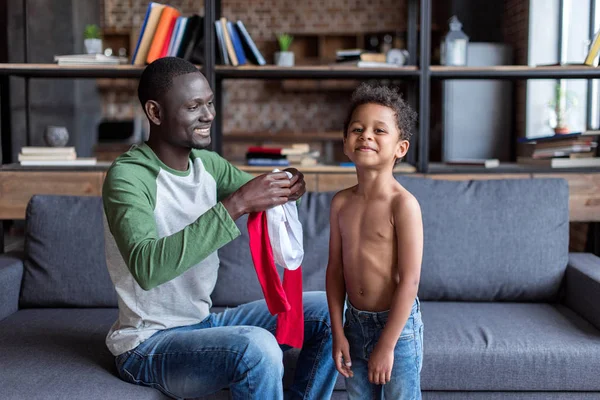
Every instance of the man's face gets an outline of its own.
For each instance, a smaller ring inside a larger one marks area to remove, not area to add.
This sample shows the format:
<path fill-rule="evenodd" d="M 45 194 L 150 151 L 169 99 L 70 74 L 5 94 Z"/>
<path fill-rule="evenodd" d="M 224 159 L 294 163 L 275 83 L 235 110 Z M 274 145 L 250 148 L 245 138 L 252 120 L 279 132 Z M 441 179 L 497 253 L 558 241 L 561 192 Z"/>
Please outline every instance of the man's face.
<path fill-rule="evenodd" d="M 162 112 L 161 119 L 161 130 L 166 135 L 163 139 L 173 145 L 197 149 L 207 148 L 211 144 L 210 130 L 212 122 L 215 117 L 215 111 L 213 101 L 213 93 L 202 73 L 190 73 L 174 77 L 170 91 L 164 94 L 160 102 Z"/>

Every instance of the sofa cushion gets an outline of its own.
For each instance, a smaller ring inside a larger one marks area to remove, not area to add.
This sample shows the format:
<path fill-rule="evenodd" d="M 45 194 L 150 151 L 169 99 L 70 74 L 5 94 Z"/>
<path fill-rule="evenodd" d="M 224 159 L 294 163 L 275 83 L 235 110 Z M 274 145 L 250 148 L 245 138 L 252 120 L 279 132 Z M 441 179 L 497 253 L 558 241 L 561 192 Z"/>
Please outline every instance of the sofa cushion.
<path fill-rule="evenodd" d="M 422 300 L 501 301 L 544 301 L 556 299 L 568 261 L 569 227 L 568 183 L 562 179 L 518 179 L 471 181 L 447 181 L 400 176 L 399 181 L 417 198 L 421 206 L 424 229 L 424 244 L 422 270 L 419 294 Z"/>
<path fill-rule="evenodd" d="M 559 305 L 527 303 L 476 303 L 454 302 L 421 302 L 424 326 L 424 356 L 422 374 L 422 390 L 438 391 L 600 391 L 600 331 L 566 307 Z"/>
<path fill-rule="evenodd" d="M 117 300 L 115 290 L 109 276 L 104 257 L 104 238 L 102 218 L 102 205 L 100 197 L 38 195 L 32 197 L 28 205 L 26 215 L 25 253 L 23 281 L 20 301 L 21 307 L 117 307 Z"/>
<path fill-rule="evenodd" d="M 0 322 L 0 384 L 2 399 L 167 399 L 158 390 L 130 384 L 121 380 L 117 375 L 114 358 L 108 350 L 104 342 L 108 330 L 117 317 L 117 309 L 31 309 L 21 310 Z"/>
<path fill-rule="evenodd" d="M 214 306 L 233 306 L 264 298 L 253 265 L 249 249 L 249 240 L 247 226 L 247 216 L 237 219 L 236 223 L 242 235 L 219 250 L 220 264 L 217 283 L 211 296 Z M 303 197 L 298 208 L 299 218 L 303 226 L 303 243 L 305 251 L 302 266 L 304 291 L 325 291 L 325 276 L 328 259 L 329 231 L 329 215 L 330 203 L 334 193 L 326 192 L 307 192 Z M 284 271 L 278 266 L 281 278 Z"/>

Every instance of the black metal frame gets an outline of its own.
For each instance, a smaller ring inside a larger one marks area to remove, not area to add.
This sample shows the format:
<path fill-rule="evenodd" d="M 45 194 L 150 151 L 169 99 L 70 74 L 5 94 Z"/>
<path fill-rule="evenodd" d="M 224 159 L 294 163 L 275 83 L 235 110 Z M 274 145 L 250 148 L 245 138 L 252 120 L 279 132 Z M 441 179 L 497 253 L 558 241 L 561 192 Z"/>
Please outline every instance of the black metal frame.
<path fill-rule="evenodd" d="M 600 79 L 600 68 L 581 66 L 534 68 L 524 66 L 479 68 L 431 66 L 431 0 L 408 0 L 407 47 L 409 54 L 408 67 L 399 68 L 371 69 L 334 67 L 330 68 L 314 67 L 277 68 L 273 67 L 239 67 L 217 66 L 215 49 L 216 37 L 212 24 L 221 16 L 221 4 L 219 0 L 205 0 L 204 57 L 203 71 L 215 94 L 215 106 L 217 114 L 212 129 L 214 151 L 222 153 L 223 79 L 398 79 L 408 82 L 407 100 L 418 110 L 419 118 L 415 141 L 417 146 L 413 146 L 407 157 L 408 162 L 416 165 L 419 172 L 427 172 L 429 168 L 429 135 L 431 91 L 431 81 L 449 79 L 495 79 L 510 80 L 533 79 Z M 30 67 L 26 65 L 0 64 L 0 99 L 9 97 L 9 76 L 25 77 L 26 91 L 29 78 L 139 78 L 143 68 L 128 65 L 108 68 L 102 66 L 60 67 L 53 65 Z M 2 159 L 3 163 L 10 161 L 11 146 L 10 107 L 8 101 L 0 101 Z M 2 19 L 6 20 L 7 0 L 0 0 L 0 26 L 6 26 Z M 29 99 L 26 92 L 27 136 L 29 142 Z M 0 58 L 7 47 L 7 38 L 0 37 Z M 28 38 L 25 28 L 24 37 L 27 57 Z M 28 3 L 23 0 L 24 21 Z"/>

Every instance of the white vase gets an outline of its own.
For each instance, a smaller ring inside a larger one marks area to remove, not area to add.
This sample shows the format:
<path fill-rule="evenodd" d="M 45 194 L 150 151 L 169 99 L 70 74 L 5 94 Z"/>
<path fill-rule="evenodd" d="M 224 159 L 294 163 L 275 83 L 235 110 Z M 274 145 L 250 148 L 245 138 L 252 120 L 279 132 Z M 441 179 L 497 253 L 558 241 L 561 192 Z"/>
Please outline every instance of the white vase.
<path fill-rule="evenodd" d="M 276 52 L 274 55 L 274 59 L 275 63 L 277 66 L 288 67 L 294 66 L 294 53 L 289 51 L 284 51 L 286 52 Z"/>
<path fill-rule="evenodd" d="M 94 39 L 84 39 L 84 45 L 86 49 L 87 54 L 101 54 L 102 52 L 102 40 L 97 38 L 92 38 Z"/>

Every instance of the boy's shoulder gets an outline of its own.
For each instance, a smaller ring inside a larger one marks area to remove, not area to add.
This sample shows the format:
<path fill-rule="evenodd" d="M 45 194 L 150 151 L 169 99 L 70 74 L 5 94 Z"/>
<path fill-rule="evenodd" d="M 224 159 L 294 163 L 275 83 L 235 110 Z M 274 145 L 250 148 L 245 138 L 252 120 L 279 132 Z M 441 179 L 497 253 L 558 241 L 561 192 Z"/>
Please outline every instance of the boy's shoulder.
<path fill-rule="evenodd" d="M 402 186 L 393 194 L 392 203 L 392 207 L 395 215 L 406 215 L 407 213 L 412 214 L 416 213 L 420 214 L 421 212 L 420 205 L 416 197 L 412 193 Z"/>
<path fill-rule="evenodd" d="M 352 194 L 356 187 L 357 186 L 353 186 L 339 191 L 333 196 L 332 201 L 332 206 L 339 206 L 345 202 Z"/>

